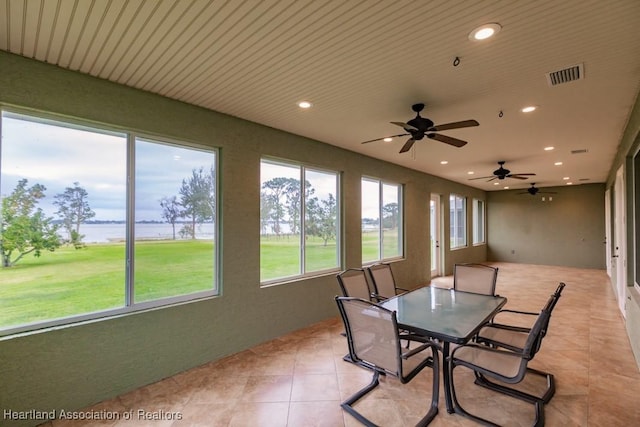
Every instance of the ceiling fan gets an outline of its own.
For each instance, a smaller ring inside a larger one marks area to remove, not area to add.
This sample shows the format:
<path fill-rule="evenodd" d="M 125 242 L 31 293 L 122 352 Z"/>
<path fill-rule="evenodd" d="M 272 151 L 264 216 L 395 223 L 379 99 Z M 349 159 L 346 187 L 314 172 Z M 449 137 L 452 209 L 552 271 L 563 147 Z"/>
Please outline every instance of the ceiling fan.
<path fill-rule="evenodd" d="M 513 174 L 510 170 L 503 168 L 505 161 L 497 161 L 500 166 L 497 170 L 493 171 L 493 175 L 491 176 L 472 178 L 470 180 L 484 179 L 488 179 L 490 181 L 497 179 L 503 180 L 503 179 L 507 178 L 522 179 L 520 180 L 528 179 L 528 176 L 535 176 L 535 173 L 523 173 Z"/>
<path fill-rule="evenodd" d="M 555 192 L 547 192 L 543 191 L 541 192 L 539 188 L 535 187 L 535 183 L 531 183 L 531 187 L 529 188 L 525 191 L 517 193 L 518 194 L 529 194 L 533 196 L 537 194 L 558 194 Z"/>
<path fill-rule="evenodd" d="M 362 142 L 362 144 L 370 143 L 388 138 L 392 138 L 410 135 L 410 139 L 405 143 L 399 152 L 402 153 L 409 151 L 415 142 L 421 140 L 425 137 L 437 140 L 456 147 L 461 147 L 467 144 L 467 142 L 459 139 L 436 133 L 435 132 L 454 129 L 476 126 L 480 124 L 475 120 L 468 120 L 433 126 L 435 125 L 430 119 L 421 117 L 420 113 L 424 108 L 424 104 L 421 103 L 412 105 L 412 110 L 417 113 L 416 117 L 405 123 L 401 122 L 390 122 L 401 127 L 408 133 L 393 135 L 388 137 L 380 138 Z"/>

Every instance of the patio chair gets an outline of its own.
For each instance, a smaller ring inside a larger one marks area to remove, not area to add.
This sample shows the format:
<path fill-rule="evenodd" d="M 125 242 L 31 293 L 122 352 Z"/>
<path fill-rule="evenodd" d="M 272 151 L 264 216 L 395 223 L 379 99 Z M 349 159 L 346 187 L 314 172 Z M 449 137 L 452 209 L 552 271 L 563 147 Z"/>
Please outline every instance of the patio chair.
<path fill-rule="evenodd" d="M 426 367 L 431 367 L 433 371 L 431 402 L 428 412 L 419 422 L 417 426 L 427 426 L 438 413 L 439 385 L 439 361 L 436 344 L 424 337 L 412 335 L 403 335 L 402 340 L 408 339 L 420 343 L 413 349 L 409 350 L 402 347 L 395 313 L 367 300 L 350 297 L 335 297 L 346 329 L 350 356 L 353 362 L 374 372 L 370 383 L 340 404 L 342 408 L 367 427 L 376 425 L 354 408 L 354 404 L 379 385 L 379 375 L 395 376 L 403 385 L 407 383 Z"/>
<path fill-rule="evenodd" d="M 449 359 L 449 373 L 451 380 L 451 395 L 455 412 L 486 425 L 497 426 L 495 423 L 476 415 L 470 413 L 463 409 L 458 400 L 455 389 L 454 372 L 455 367 L 465 367 L 473 371 L 477 378 L 491 378 L 507 384 L 517 384 L 522 382 L 531 369 L 527 366 L 529 361 L 535 356 L 540 347 L 542 339 L 542 333 L 549 321 L 550 313 L 547 309 L 541 311 L 528 334 L 524 345 L 521 351 L 515 351 L 492 348 L 485 345 L 474 343 L 459 346 L 454 349 Z M 541 399 L 506 386 L 495 384 L 490 389 L 528 402 L 533 404 L 535 408 L 535 417 L 534 426 L 544 426 L 544 401 Z"/>
<path fill-rule="evenodd" d="M 516 352 L 522 352 L 526 344 L 531 328 L 527 327 L 496 323 L 492 322 L 481 329 L 475 338 L 477 343 L 485 344 L 494 348 L 502 348 Z M 547 387 L 540 397 L 514 389 L 510 391 L 520 398 L 529 401 L 541 400 L 545 403 L 549 402 L 555 393 L 555 385 L 554 376 L 550 373 L 532 368 L 528 368 L 528 373 L 540 376 L 546 379 Z M 565 284 L 561 282 L 557 289 L 549 298 L 543 309 L 544 312 L 547 312 L 549 317 L 543 325 L 539 336 L 540 343 L 547 333 L 552 312 L 560 297 Z M 498 385 L 486 378 L 480 375 L 476 375 L 476 384 L 487 388 L 504 387 Z M 522 316 L 538 316 L 537 314 L 529 312 L 508 310 L 509 313 L 515 313 Z"/>
<path fill-rule="evenodd" d="M 453 278 L 454 282 L 453 286 L 455 290 L 460 291 L 489 295 L 495 295 L 496 281 L 497 280 L 498 268 L 482 264 L 470 263 L 464 264 L 455 264 Z"/>
<path fill-rule="evenodd" d="M 346 297 L 355 297 L 367 300 L 377 300 L 374 293 L 372 293 L 367 280 L 365 270 L 361 268 L 351 268 L 341 272 L 337 276 L 337 280 L 341 289 L 342 294 Z"/>
<path fill-rule="evenodd" d="M 403 292 L 407 292 L 409 290 L 397 287 L 390 265 L 385 263 L 379 263 L 366 268 L 372 280 L 374 291 L 374 293 L 378 299 L 386 299 Z"/>

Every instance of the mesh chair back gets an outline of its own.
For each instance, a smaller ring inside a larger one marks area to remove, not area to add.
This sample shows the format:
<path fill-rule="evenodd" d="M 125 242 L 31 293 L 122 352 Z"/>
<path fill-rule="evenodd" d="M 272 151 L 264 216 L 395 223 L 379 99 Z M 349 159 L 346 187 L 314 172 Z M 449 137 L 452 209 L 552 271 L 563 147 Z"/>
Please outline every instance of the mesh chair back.
<path fill-rule="evenodd" d="M 337 275 L 337 279 L 344 297 L 354 297 L 369 300 L 371 299 L 371 291 L 367 280 L 365 271 L 362 269 L 357 269 L 355 268 L 346 270 Z"/>
<path fill-rule="evenodd" d="M 395 313 L 379 306 L 371 302 L 356 298 L 337 297 L 336 299 L 345 325 L 351 358 L 357 362 L 361 361 L 399 377 L 401 376 L 400 355 L 400 344 Z"/>
<path fill-rule="evenodd" d="M 372 279 L 376 294 L 385 298 L 389 298 L 396 295 L 396 285 L 390 265 L 386 264 L 376 264 L 368 268 Z"/>
<path fill-rule="evenodd" d="M 539 316 L 530 331 L 522 353 L 524 359 L 531 360 L 539 350 L 549 323 L 551 313 L 546 307 L 541 312 Z"/>
<path fill-rule="evenodd" d="M 454 264 L 454 289 L 456 290 L 488 295 L 495 295 L 495 290 L 498 271 L 498 267 L 493 267 L 481 264 Z"/>

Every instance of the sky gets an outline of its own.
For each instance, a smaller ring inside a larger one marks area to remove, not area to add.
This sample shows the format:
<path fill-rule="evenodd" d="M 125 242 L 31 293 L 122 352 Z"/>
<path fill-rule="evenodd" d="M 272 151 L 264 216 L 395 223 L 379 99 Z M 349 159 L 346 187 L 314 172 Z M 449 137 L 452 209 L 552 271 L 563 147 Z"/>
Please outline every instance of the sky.
<path fill-rule="evenodd" d="M 0 175 L 0 194 L 4 197 L 11 193 L 20 179 L 27 178 L 29 187 L 37 183 L 46 186 L 46 198 L 40 201 L 39 205 L 48 216 L 53 216 L 57 208 L 53 204 L 54 196 L 61 193 L 76 182 L 88 192 L 88 201 L 91 208 L 96 214 L 93 220 L 125 220 L 126 192 L 126 135 L 59 126 L 47 123 L 23 120 L 12 114 L 3 114 L 2 129 Z M 160 202 L 161 197 L 177 196 L 182 180 L 191 176 L 193 169 L 204 167 L 207 171 L 215 162 L 215 153 L 138 140 L 135 145 L 136 153 L 136 220 L 162 220 Z"/>
<path fill-rule="evenodd" d="M 122 221 L 126 219 L 126 163 L 127 141 L 125 134 L 85 128 L 49 121 L 41 120 L 4 112 L 1 127 L 2 136 L 0 148 L 0 196 L 5 197 L 12 193 L 20 179 L 28 179 L 28 187 L 37 183 L 46 186 L 46 198 L 41 200 L 38 206 L 49 216 L 55 216 L 57 208 L 53 203 L 55 195 L 62 193 L 76 182 L 88 192 L 88 201 L 91 208 L 96 214 L 93 220 L 112 221 Z M 160 201 L 163 197 L 177 196 L 182 180 L 191 176 L 193 170 L 203 167 L 207 171 L 215 162 L 215 153 L 206 151 L 159 143 L 139 138 L 135 143 L 136 159 L 135 171 L 136 211 L 136 221 L 149 220 L 162 221 Z M 318 199 L 326 199 L 331 192 L 337 199 L 335 172 L 306 168 L 307 178 L 312 184 Z M 378 183 L 363 180 L 362 215 L 367 218 L 378 218 Z M 261 165 L 261 182 L 279 176 L 300 179 L 300 167 L 263 161 Z M 384 203 L 397 197 L 397 187 L 384 185 Z"/>

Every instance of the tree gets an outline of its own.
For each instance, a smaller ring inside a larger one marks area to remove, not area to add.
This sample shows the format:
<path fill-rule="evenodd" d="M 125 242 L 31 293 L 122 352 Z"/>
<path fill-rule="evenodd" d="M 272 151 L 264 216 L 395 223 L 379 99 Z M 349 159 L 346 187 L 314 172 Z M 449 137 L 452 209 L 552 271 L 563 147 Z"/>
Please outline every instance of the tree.
<path fill-rule="evenodd" d="M 178 217 L 179 219 L 182 215 L 182 211 L 181 211 L 179 202 L 177 200 L 176 196 L 169 197 L 164 197 L 160 200 L 160 204 L 162 209 L 162 216 L 167 222 L 171 224 L 172 228 L 173 240 L 177 239 L 176 238 L 176 230 L 175 228 Z"/>
<path fill-rule="evenodd" d="M 54 196 L 54 205 L 58 206 L 57 214 L 62 220 L 63 226 L 67 232 L 68 236 L 68 241 L 78 248 L 82 246 L 82 238 L 85 236 L 80 234 L 80 225 L 89 219 L 94 217 L 95 213 L 90 207 L 88 201 L 88 192 L 80 186 L 78 182 L 74 182 L 74 187 L 66 187 L 64 192 Z"/>
<path fill-rule="evenodd" d="M 391 228 L 392 229 L 397 228 L 398 224 L 399 209 L 397 203 L 389 203 L 384 205 L 382 209 L 383 213 L 383 226 L 387 228 Z"/>
<path fill-rule="evenodd" d="M 324 246 L 327 246 L 329 240 L 334 240 L 336 236 L 337 204 L 335 197 L 330 193 L 327 199 L 320 201 L 315 197 L 308 200 L 306 206 L 307 217 L 305 230 L 307 234 L 317 236 L 323 239 Z"/>
<path fill-rule="evenodd" d="M 285 205 L 282 200 L 290 189 L 293 184 L 293 181 L 297 182 L 297 180 L 292 178 L 278 177 L 269 180 L 262 184 L 262 187 L 261 198 L 265 201 L 261 202 L 261 206 L 269 210 L 268 218 L 273 221 L 273 230 L 276 235 L 280 235 L 281 231 L 281 224 L 285 219 Z"/>
<path fill-rule="evenodd" d="M 187 179 L 183 179 L 181 187 L 179 191 L 180 197 L 180 206 L 183 206 L 182 216 L 189 219 L 191 223 L 184 229 L 190 233 L 191 239 L 195 239 L 196 225 L 200 224 L 206 221 L 215 221 L 215 192 L 216 186 L 215 173 L 212 166 L 206 173 L 202 166 L 199 170 L 193 169 L 191 177 Z"/>
<path fill-rule="evenodd" d="M 57 233 L 58 226 L 52 223 L 53 218 L 47 218 L 41 209 L 37 207 L 39 200 L 45 197 L 46 187 L 40 184 L 36 184 L 27 189 L 28 179 L 21 179 L 10 195 L 2 199 L 0 226 L 0 248 L 3 267 L 12 267 L 27 254 L 31 253 L 38 258 L 43 250 L 53 251 L 61 245 L 60 238 Z"/>

